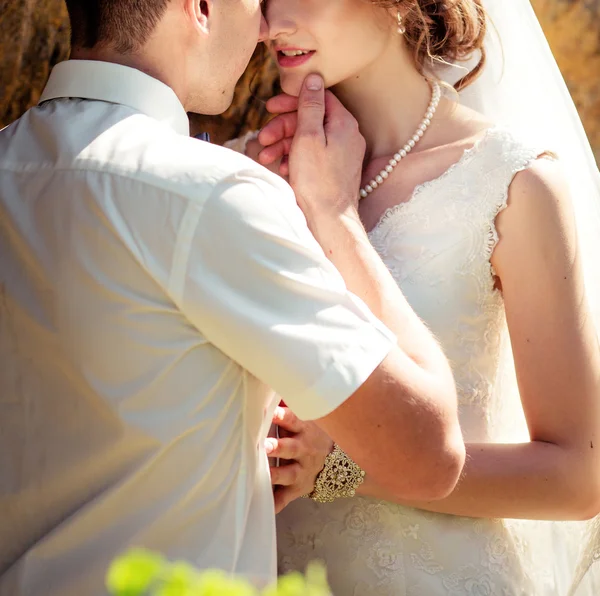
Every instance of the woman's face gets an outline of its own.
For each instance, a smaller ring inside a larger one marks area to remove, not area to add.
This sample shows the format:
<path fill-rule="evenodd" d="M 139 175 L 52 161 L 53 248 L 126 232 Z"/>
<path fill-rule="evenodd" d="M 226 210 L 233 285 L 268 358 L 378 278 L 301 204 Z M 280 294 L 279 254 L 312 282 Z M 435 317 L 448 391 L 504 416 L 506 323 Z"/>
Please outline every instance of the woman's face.
<path fill-rule="evenodd" d="M 375 5 L 369 0 L 265 0 L 265 14 L 269 28 L 270 49 L 278 63 L 283 91 L 298 96 L 302 82 L 307 74 L 317 72 L 323 76 L 328 88 L 358 76 L 381 56 L 390 43 L 398 43 L 396 29 L 388 11 Z"/>

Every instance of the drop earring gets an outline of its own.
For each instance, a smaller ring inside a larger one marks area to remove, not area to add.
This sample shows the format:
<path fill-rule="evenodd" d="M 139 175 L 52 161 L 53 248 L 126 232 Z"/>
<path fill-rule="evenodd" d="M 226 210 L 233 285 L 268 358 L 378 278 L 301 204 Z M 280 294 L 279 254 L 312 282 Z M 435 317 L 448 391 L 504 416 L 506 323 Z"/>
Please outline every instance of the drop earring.
<path fill-rule="evenodd" d="M 404 28 L 403 18 L 400 12 L 401 11 L 398 11 L 397 16 L 397 30 L 398 34 L 403 35 L 405 34 L 406 30 L 405 26 Z"/>

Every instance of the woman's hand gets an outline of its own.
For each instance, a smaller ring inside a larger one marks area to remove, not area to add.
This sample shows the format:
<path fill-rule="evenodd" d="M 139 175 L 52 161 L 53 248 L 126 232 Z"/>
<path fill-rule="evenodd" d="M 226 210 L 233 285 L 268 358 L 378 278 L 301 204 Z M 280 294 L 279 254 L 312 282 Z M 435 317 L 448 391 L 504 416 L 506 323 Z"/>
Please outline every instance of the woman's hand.
<path fill-rule="evenodd" d="M 298 123 L 298 98 L 285 94 L 281 94 L 268 100 L 266 106 L 267 110 L 275 116 L 260 132 L 257 141 L 260 145 L 260 150 L 254 159 L 267 168 L 277 167 L 279 173 L 286 178 L 289 174 L 289 154 Z"/>
<path fill-rule="evenodd" d="M 275 158 L 266 162 L 261 161 L 260 156 L 265 149 L 258 139 L 258 138 L 248 140 L 245 152 L 246 156 L 261 164 L 262 165 L 288 182 L 287 171 L 287 165 L 284 169 L 281 164 L 282 158 Z"/>
<path fill-rule="evenodd" d="M 304 422 L 300 420 L 286 407 L 278 407 L 274 414 L 273 421 L 279 428 L 279 438 L 267 438 L 265 446 L 268 458 L 280 458 L 280 467 L 271 467 L 271 477 L 274 488 L 275 508 L 277 514 L 294 500 L 311 492 L 314 488 L 316 477 L 323 468 L 327 456 L 333 449 L 333 441 L 314 422 Z"/>

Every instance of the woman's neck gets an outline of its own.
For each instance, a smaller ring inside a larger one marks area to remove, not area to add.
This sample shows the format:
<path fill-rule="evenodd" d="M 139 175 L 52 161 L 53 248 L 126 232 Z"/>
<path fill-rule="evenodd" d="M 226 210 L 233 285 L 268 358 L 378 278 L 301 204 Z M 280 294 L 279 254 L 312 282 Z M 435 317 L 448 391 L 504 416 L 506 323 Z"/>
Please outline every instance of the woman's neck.
<path fill-rule="evenodd" d="M 431 98 L 431 89 L 424 77 L 417 72 L 410 56 L 395 44 L 387 49 L 380 58 L 354 77 L 336 86 L 333 90 L 337 96 L 358 121 L 361 132 L 367 141 L 367 160 L 395 152 L 411 138 L 423 117 Z"/>

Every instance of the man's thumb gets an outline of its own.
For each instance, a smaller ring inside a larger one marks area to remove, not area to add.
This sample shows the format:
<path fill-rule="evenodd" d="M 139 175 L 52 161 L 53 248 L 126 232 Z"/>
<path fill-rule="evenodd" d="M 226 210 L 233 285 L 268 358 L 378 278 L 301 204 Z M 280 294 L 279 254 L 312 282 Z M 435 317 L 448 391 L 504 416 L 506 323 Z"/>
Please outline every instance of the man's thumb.
<path fill-rule="evenodd" d="M 322 77 L 317 74 L 311 74 L 306 77 L 299 96 L 297 134 L 301 135 L 306 134 L 324 136 L 325 100 L 324 85 Z"/>

